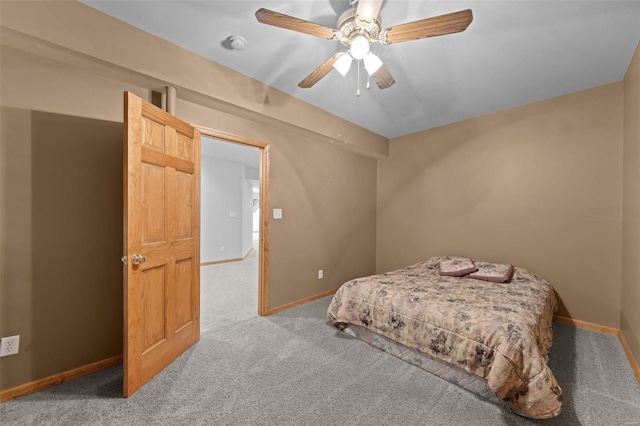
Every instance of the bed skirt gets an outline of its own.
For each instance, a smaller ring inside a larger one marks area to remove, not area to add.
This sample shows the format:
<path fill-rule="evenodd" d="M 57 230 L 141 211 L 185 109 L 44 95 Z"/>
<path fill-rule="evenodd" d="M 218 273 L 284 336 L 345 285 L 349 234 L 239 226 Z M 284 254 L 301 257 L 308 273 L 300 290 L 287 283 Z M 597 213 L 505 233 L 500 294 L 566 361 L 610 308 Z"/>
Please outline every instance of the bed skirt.
<path fill-rule="evenodd" d="M 509 409 L 495 394 L 488 386 L 487 381 L 481 377 L 469 373 L 462 369 L 414 349 L 408 347 L 360 326 L 349 324 L 341 331 L 372 346 L 439 377 L 489 401 Z"/>

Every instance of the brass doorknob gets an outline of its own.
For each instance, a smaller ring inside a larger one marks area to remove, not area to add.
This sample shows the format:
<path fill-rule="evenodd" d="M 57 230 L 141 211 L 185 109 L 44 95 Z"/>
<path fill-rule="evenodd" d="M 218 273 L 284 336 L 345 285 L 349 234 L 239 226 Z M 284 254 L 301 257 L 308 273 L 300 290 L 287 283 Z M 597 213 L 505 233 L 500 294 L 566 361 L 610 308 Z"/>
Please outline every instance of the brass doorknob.
<path fill-rule="evenodd" d="M 132 256 L 132 263 L 133 265 L 137 265 L 145 262 L 146 261 L 146 257 L 144 255 L 138 254 L 137 253 Z"/>

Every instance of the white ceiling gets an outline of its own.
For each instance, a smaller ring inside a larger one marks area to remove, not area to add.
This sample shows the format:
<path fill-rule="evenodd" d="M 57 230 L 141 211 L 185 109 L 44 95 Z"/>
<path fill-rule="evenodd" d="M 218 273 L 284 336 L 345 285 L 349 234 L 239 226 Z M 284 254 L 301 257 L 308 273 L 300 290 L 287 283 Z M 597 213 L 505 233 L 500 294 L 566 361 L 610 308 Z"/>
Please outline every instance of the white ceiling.
<path fill-rule="evenodd" d="M 381 13 L 383 28 L 468 8 L 472 9 L 474 18 L 467 30 L 461 33 L 382 46 L 378 44 L 373 47 L 395 78 L 396 84 L 382 91 L 373 82 L 369 90 L 364 89 L 366 71 L 362 70 L 361 97 L 356 97 L 357 77 L 354 66 L 345 78 L 333 70 L 311 89 L 300 89 L 296 84 L 337 51 L 345 50 L 341 43 L 258 23 L 253 14 L 262 7 L 334 28 L 338 17 L 348 6 L 348 0 L 314 0 L 282 1 L 269 0 L 201 1 L 104 1 L 82 0 L 87 4 L 117 18 L 276 88 L 383 136 L 391 138 L 485 114 L 622 80 L 640 39 L 640 0 L 614 1 L 521 1 L 445 1 L 385 0 Z M 240 35 L 248 41 L 243 51 L 227 50 L 225 40 L 231 35 Z"/>
<path fill-rule="evenodd" d="M 259 169 L 260 149 L 258 148 L 224 141 L 204 136 L 203 135 L 201 145 L 201 153 L 202 157 L 216 158 L 239 163 L 251 168 Z"/>

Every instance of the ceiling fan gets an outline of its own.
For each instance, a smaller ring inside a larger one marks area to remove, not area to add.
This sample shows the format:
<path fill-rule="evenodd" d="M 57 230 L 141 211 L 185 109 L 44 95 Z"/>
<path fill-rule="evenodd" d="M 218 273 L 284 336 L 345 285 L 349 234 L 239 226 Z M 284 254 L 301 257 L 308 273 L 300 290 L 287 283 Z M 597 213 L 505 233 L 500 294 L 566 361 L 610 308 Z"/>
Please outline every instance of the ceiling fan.
<path fill-rule="evenodd" d="M 262 8 L 255 13 L 257 20 L 262 23 L 332 40 L 338 40 L 349 50 L 345 52 L 338 52 L 313 71 L 297 85 L 302 88 L 310 88 L 334 68 L 344 76 L 349 70 L 353 60 L 362 61 L 367 72 L 374 80 L 380 89 L 388 88 L 395 83 L 393 76 L 377 55 L 370 50 L 372 44 L 378 42 L 384 45 L 461 32 L 467 28 L 473 19 L 472 13 L 470 9 L 424 19 L 387 28 L 382 31 L 380 13 L 383 0 L 349 0 L 349 8 L 338 18 L 336 30 L 305 20 Z"/>

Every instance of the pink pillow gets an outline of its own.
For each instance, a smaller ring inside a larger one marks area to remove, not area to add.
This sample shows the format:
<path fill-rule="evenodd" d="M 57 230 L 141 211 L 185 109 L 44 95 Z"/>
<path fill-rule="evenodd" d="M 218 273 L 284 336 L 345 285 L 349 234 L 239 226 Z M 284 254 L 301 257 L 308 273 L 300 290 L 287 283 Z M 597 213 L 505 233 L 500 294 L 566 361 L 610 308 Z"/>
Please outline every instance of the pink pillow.
<path fill-rule="evenodd" d="M 450 258 L 452 259 L 441 261 L 439 264 L 439 274 L 445 276 L 454 276 L 458 277 L 466 275 L 475 271 L 477 271 L 476 265 L 474 264 L 473 260 L 466 258 Z"/>
<path fill-rule="evenodd" d="M 514 268 L 512 264 L 496 264 L 484 262 L 476 262 L 477 271 L 469 274 L 466 277 L 492 282 L 501 283 L 509 282 L 513 276 Z"/>

